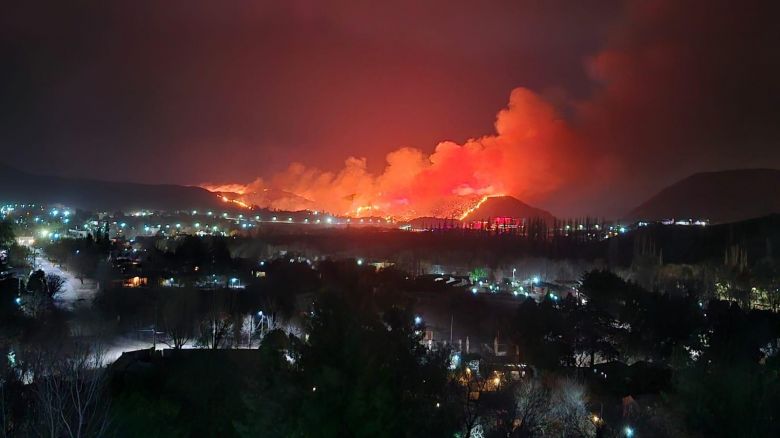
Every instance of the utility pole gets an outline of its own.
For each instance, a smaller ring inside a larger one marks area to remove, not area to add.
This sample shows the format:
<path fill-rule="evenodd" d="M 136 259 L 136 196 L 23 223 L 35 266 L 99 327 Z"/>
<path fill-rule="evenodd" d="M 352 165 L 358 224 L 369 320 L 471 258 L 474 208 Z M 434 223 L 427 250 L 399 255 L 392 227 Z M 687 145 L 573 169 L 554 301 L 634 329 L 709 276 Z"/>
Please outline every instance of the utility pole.
<path fill-rule="evenodd" d="M 453 339 L 453 330 L 454 316 L 451 312 L 451 321 L 450 334 L 450 338 L 449 342 L 451 346 L 452 345 Z"/>
<path fill-rule="evenodd" d="M 248 348 L 251 349 L 251 339 L 252 333 L 254 330 L 254 314 L 250 312 L 250 327 L 248 331 Z"/>

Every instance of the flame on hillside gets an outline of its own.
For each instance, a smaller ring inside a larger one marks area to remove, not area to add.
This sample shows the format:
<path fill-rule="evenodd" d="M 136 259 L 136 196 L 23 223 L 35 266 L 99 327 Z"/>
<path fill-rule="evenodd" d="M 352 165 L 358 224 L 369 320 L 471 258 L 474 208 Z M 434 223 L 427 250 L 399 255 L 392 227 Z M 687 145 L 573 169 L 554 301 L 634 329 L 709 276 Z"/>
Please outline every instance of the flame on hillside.
<path fill-rule="evenodd" d="M 216 195 L 224 202 L 227 203 L 231 203 L 243 208 L 248 209 L 252 208 L 249 204 L 239 199 L 231 199 L 224 195 L 218 194 L 220 195 Z"/>
<path fill-rule="evenodd" d="M 464 211 L 458 218 L 460 220 L 464 220 L 475 211 L 481 207 L 484 202 L 493 197 L 504 196 L 502 195 L 485 195 L 475 204 L 469 208 Z"/>
<path fill-rule="evenodd" d="M 387 154 L 385 170 L 379 174 L 368 172 L 366 158 L 349 157 L 339 172 L 329 172 L 296 163 L 267 179 L 259 178 L 248 184 L 202 184 L 207 189 L 234 197 L 227 200 L 241 206 L 254 205 L 275 210 L 316 210 L 354 217 L 378 216 L 405 219 L 424 216 L 465 218 L 490 197 L 505 194 L 531 201 L 560 187 L 565 178 L 571 178 L 578 170 L 574 135 L 552 105 L 528 89 L 518 88 L 512 92 L 508 107 L 499 112 L 495 124 L 496 134 L 466 140 L 463 144 L 447 141 L 439 143 L 430 155 L 417 148 L 403 147 Z"/>

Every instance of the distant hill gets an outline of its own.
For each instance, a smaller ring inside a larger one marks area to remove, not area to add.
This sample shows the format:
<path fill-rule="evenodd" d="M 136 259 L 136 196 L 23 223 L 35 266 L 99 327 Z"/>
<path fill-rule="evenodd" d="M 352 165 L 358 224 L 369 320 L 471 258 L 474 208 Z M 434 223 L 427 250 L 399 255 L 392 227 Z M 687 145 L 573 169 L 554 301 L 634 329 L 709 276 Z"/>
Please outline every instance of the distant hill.
<path fill-rule="evenodd" d="M 500 217 L 525 218 L 540 218 L 550 222 L 554 217 L 550 212 L 529 205 L 511 196 L 494 196 L 487 199 L 483 202 L 474 210 L 469 213 L 464 219 L 465 221 L 486 219 Z"/>
<path fill-rule="evenodd" d="M 639 220 L 682 219 L 708 219 L 714 223 L 733 222 L 780 212 L 780 170 L 768 169 L 746 169 L 714 172 L 697 173 L 666 188 L 628 213 L 628 219 Z"/>
<path fill-rule="evenodd" d="M 158 185 L 104 181 L 31 174 L 0 163 L 0 202 L 55 204 L 60 203 L 71 207 L 97 211 L 114 211 L 119 210 L 128 211 L 138 209 L 163 210 L 216 209 L 232 210 L 231 205 L 225 205 L 216 194 L 202 188 L 176 185 Z"/>

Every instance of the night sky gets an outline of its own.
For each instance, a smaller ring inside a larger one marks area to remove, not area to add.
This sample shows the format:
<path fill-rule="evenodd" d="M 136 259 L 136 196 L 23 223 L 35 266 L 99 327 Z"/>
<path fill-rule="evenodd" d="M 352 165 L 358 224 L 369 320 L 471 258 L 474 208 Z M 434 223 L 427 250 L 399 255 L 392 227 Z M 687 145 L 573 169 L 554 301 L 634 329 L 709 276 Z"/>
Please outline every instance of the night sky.
<path fill-rule="evenodd" d="M 442 193 L 508 193 L 560 214 L 620 214 L 669 183 L 696 171 L 751 167 L 780 167 L 780 36 L 777 1 L 584 0 L 444 1 L 287 1 L 270 2 L 136 1 L 5 2 L 0 17 L 0 146 L 3 162 L 34 172 L 125 181 L 185 183 L 247 183 L 261 176 L 264 187 L 274 186 L 316 199 L 317 190 L 299 185 L 348 185 L 328 191 L 342 195 L 372 185 L 369 201 L 382 197 L 436 196 Z M 395 171 L 385 172 L 386 155 L 394 151 Z M 416 166 L 423 169 L 410 176 L 398 171 Z M 356 157 L 341 174 L 347 157 Z"/>

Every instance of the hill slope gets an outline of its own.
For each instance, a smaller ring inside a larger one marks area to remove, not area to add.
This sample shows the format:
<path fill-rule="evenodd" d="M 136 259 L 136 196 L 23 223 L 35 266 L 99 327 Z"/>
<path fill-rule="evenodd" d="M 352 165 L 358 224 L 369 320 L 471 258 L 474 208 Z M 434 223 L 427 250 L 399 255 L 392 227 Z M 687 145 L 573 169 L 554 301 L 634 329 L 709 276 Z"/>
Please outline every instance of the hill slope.
<path fill-rule="evenodd" d="M 175 185 L 156 185 L 105 181 L 37 175 L 21 171 L 0 163 L 0 202 L 55 204 L 60 203 L 73 207 L 89 210 L 107 211 L 140 209 L 165 210 L 215 209 L 231 209 L 213 193 L 201 188 Z"/>
<path fill-rule="evenodd" d="M 697 218 L 708 219 L 714 223 L 731 222 L 768 215 L 774 213 L 780 213 L 780 170 L 768 169 L 745 169 L 714 172 L 697 173 L 666 188 L 628 213 L 628 219 L 656 220 L 676 218 L 680 219 Z"/>
<path fill-rule="evenodd" d="M 529 205 L 511 196 L 496 196 L 488 198 L 462 219 L 465 220 L 477 220 L 500 217 L 525 218 L 541 218 L 549 221 L 553 219 L 553 215 L 549 212 Z"/>

